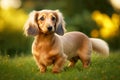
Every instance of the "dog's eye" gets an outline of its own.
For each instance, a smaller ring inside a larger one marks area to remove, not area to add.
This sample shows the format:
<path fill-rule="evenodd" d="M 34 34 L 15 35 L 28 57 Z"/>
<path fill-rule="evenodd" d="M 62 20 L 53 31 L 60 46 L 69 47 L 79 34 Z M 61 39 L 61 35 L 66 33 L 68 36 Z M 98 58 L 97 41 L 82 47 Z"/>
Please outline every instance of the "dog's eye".
<path fill-rule="evenodd" d="M 51 20 L 54 21 L 57 19 L 54 17 L 52 17 Z"/>
<path fill-rule="evenodd" d="M 42 21 L 46 20 L 45 19 L 43 16 L 39 19 Z"/>

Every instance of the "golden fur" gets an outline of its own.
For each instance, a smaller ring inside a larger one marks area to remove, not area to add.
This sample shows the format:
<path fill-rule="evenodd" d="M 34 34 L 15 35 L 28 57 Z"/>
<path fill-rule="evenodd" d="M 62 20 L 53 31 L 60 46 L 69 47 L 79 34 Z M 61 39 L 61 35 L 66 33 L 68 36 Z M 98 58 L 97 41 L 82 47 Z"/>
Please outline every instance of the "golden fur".
<path fill-rule="evenodd" d="M 56 73 L 60 72 L 63 68 L 64 64 L 66 61 L 67 58 L 70 62 L 68 66 L 74 66 L 78 59 L 80 59 L 83 65 L 83 67 L 88 67 L 90 63 L 92 49 L 107 56 L 109 55 L 109 49 L 106 43 L 102 40 L 101 39 L 89 38 L 84 34 L 80 32 L 74 31 L 76 32 L 69 32 L 64 34 L 65 30 L 65 23 L 63 18 L 62 13 L 59 12 L 59 10 L 43 10 L 39 11 L 35 11 L 31 12 L 27 21 L 24 27 L 25 34 L 28 36 L 29 35 L 31 35 L 35 37 L 34 41 L 32 45 L 32 53 L 37 64 L 40 70 L 40 72 L 45 72 L 48 66 L 53 64 L 53 67 L 52 72 Z"/>

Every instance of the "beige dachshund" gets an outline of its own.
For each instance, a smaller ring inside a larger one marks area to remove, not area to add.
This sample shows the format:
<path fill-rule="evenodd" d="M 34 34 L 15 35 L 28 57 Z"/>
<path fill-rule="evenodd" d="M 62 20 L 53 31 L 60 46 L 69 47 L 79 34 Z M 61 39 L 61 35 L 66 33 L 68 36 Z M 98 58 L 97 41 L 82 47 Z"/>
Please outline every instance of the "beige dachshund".
<path fill-rule="evenodd" d="M 89 38 L 84 34 L 80 32 L 69 32 L 64 34 L 65 30 L 65 23 L 63 18 L 62 13 L 59 12 L 59 10 L 43 10 L 39 11 L 35 11 L 31 12 L 27 21 L 24 27 L 25 34 L 28 36 L 29 35 L 31 35 L 35 37 L 34 41 L 32 45 L 32 53 L 38 66 L 40 70 L 40 72 L 45 72 L 48 66 L 53 64 L 53 68 L 52 71 L 53 73 L 57 73 L 61 71 L 63 67 L 66 60 L 67 58 L 70 62 L 68 66 L 74 66 L 78 59 L 80 59 L 83 65 L 83 67 L 88 67 L 90 63 L 91 58 L 91 54 L 92 50 L 96 50 L 94 51 L 101 53 L 102 55 L 107 56 L 109 55 L 109 48 L 106 42 L 100 39 L 90 38 Z"/>

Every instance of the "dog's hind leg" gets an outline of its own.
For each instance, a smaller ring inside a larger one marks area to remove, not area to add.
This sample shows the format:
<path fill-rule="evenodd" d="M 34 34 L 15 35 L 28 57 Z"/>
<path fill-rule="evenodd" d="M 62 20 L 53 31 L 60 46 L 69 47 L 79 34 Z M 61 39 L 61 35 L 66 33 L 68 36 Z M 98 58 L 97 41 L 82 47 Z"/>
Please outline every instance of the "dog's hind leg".
<path fill-rule="evenodd" d="M 90 65 L 90 62 L 91 62 L 90 56 L 89 55 L 84 55 L 89 53 L 83 52 L 83 51 L 81 51 L 82 54 L 79 55 L 80 59 L 82 63 L 84 68 L 87 68 Z M 82 55 L 83 54 L 83 55 Z"/>
<path fill-rule="evenodd" d="M 82 63 L 84 68 L 86 68 L 90 65 L 91 59 L 92 45 L 86 45 L 82 46 L 78 51 L 78 54 L 80 59 Z"/>
<path fill-rule="evenodd" d="M 69 61 L 68 67 L 73 67 L 75 65 L 79 58 L 79 56 L 74 56 L 76 57 L 72 57 Z"/>

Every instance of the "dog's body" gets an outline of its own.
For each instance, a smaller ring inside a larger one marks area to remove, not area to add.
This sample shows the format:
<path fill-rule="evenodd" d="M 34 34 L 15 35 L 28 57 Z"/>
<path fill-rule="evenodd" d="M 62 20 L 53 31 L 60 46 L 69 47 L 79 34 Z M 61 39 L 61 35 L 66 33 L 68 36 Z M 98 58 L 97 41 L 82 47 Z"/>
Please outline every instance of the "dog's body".
<path fill-rule="evenodd" d="M 66 60 L 67 58 L 70 62 L 68 66 L 74 66 L 78 59 L 80 59 L 83 64 L 83 67 L 88 67 L 88 66 L 90 63 L 92 49 L 98 52 L 108 56 L 109 54 L 109 49 L 106 43 L 102 40 L 101 39 L 89 38 L 84 34 L 80 32 L 69 32 L 64 34 L 65 27 L 64 26 L 64 22 L 62 14 L 58 11 L 47 10 L 43 10 L 41 11 L 35 11 L 31 13 L 29 18 L 25 25 L 25 34 L 27 35 L 31 35 L 35 36 L 35 39 L 32 46 L 32 52 L 37 64 L 40 69 L 41 72 L 45 72 L 48 65 L 54 64 L 52 72 L 57 73 L 61 71 Z M 64 36 L 59 36 L 62 35 Z"/>

